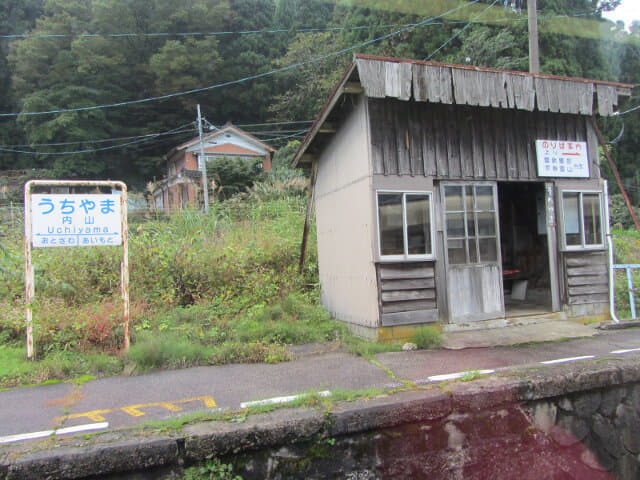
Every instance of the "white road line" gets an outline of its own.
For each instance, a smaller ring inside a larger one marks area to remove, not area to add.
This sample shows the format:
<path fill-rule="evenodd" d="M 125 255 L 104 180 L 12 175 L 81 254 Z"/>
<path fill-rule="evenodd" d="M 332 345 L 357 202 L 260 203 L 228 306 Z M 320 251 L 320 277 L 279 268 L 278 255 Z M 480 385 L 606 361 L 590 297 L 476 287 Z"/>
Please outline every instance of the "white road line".
<path fill-rule="evenodd" d="M 0 437 L 0 444 L 4 444 L 9 443 L 27 440 L 43 438 L 53 435 L 61 435 L 81 432 L 86 431 L 105 429 L 109 426 L 108 422 L 101 422 L 99 423 L 87 424 L 53 430 L 49 430 L 22 434 L 18 434 Z"/>
<path fill-rule="evenodd" d="M 631 349 L 628 349 L 616 350 L 609 352 L 612 354 L 623 354 L 627 353 L 636 352 L 640 351 L 640 348 L 635 348 Z"/>
<path fill-rule="evenodd" d="M 299 394 L 297 395 L 286 396 L 280 397 L 275 397 L 267 399 L 253 401 L 243 402 L 240 404 L 240 408 L 247 408 L 257 406 L 272 405 L 277 404 L 288 403 L 307 396 L 311 396 L 308 394 Z M 321 391 L 316 394 L 321 397 L 326 397 L 331 396 L 331 391 Z"/>
<path fill-rule="evenodd" d="M 428 381 L 433 382 L 443 381 L 447 380 L 458 379 L 463 377 L 466 375 L 471 375 L 476 373 L 483 375 L 495 373 L 495 370 L 479 370 L 475 371 L 467 371 L 459 372 L 448 374 L 437 375 L 428 377 Z"/>
<path fill-rule="evenodd" d="M 588 356 L 571 357 L 567 358 L 563 358 L 545 361 L 539 363 L 547 365 L 554 364 L 572 362 L 582 360 L 595 358 L 595 356 L 593 355 L 586 355 Z"/>

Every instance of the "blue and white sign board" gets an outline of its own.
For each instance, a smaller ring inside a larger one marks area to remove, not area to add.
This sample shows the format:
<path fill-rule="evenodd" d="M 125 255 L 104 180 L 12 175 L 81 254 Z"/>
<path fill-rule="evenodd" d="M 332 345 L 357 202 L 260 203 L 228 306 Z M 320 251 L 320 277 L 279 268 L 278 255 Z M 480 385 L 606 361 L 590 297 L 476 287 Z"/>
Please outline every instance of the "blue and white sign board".
<path fill-rule="evenodd" d="M 120 246 L 122 241 L 121 194 L 32 194 L 32 247 L 66 247 L 89 246 Z"/>
<path fill-rule="evenodd" d="M 536 147 L 538 176 L 543 177 L 589 178 L 589 162 L 586 142 L 551 140 L 536 140 Z"/>

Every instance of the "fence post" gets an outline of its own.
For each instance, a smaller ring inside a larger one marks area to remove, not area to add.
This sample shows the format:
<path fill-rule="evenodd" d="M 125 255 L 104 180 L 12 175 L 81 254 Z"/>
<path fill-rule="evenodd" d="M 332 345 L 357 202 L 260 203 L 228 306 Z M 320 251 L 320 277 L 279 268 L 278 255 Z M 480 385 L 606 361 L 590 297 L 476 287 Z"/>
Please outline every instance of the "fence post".
<path fill-rule="evenodd" d="M 632 276 L 632 270 L 629 266 L 625 269 L 626 271 L 627 280 L 628 284 L 629 298 L 632 319 L 636 319 L 635 297 L 634 294 L 634 286 Z"/>

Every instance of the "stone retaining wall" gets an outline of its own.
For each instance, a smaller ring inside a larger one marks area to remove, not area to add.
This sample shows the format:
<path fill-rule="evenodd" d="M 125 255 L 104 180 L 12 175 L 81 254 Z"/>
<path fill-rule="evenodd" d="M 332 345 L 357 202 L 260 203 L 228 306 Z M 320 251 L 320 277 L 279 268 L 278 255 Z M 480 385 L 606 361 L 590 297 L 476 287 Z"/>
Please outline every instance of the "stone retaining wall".
<path fill-rule="evenodd" d="M 234 471 L 245 479 L 340 478 L 359 480 L 392 478 L 467 479 L 508 478 L 529 479 L 636 479 L 639 473 L 638 453 L 640 449 L 640 356 L 626 356 L 618 359 L 602 360 L 516 372 L 503 376 L 496 375 L 468 382 L 441 383 L 424 389 L 340 405 L 328 412 L 311 409 L 282 409 L 262 415 L 249 416 L 243 423 L 210 422 L 186 427 L 180 435 L 116 439 L 113 435 L 97 436 L 92 445 L 77 444 L 33 452 L 19 452 L 15 449 L 0 450 L 0 479 L 47 478 L 81 478 L 109 474 L 109 478 L 180 478 L 183 467 L 214 458 L 234 465 Z"/>

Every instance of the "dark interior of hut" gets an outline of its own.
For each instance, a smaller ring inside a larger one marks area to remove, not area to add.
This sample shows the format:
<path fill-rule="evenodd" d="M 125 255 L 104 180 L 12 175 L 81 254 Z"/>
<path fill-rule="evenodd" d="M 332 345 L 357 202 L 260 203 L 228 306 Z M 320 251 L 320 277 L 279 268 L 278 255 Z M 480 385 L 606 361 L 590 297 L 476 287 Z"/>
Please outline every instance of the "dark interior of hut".
<path fill-rule="evenodd" d="M 551 311 L 551 302 L 549 268 L 544 201 L 544 184 L 531 182 L 500 182 L 498 186 L 498 193 L 504 297 L 507 316 L 527 315 Z"/>

